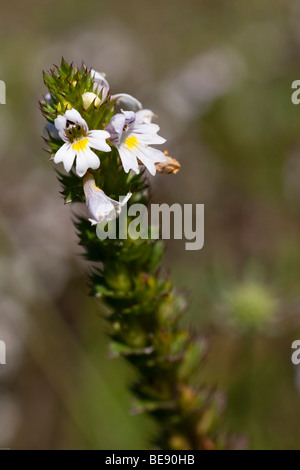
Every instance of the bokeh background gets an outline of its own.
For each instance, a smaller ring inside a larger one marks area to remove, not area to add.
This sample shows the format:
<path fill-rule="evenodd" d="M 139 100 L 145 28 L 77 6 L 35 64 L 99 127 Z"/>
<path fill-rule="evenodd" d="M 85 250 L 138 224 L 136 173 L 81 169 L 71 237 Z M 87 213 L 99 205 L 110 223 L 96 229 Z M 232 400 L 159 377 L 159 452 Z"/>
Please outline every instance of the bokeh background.
<path fill-rule="evenodd" d="M 43 120 L 38 110 L 38 98 L 46 92 L 42 80 L 42 70 L 48 70 L 64 56 L 66 60 L 87 65 L 107 74 L 113 93 L 130 92 L 159 115 L 161 134 L 168 139 L 167 150 L 183 164 L 178 176 L 158 176 L 152 180 L 154 202 L 205 203 L 205 248 L 198 252 L 184 251 L 184 241 L 167 242 L 165 265 L 174 282 L 190 291 L 191 307 L 186 319 L 208 341 L 206 362 L 199 364 L 199 373 L 206 383 L 215 384 L 226 391 L 228 402 L 223 424 L 234 432 L 248 435 L 250 449 L 300 449 L 300 369 L 291 364 L 291 342 L 300 338 L 300 109 L 291 102 L 291 83 L 300 77 L 300 7 L 298 1 L 254 0 L 250 2 L 213 0 L 149 0 L 105 1 L 11 0 L 1 5 L 0 30 L 0 78 L 7 84 L 7 105 L 0 105 L 0 188 L 0 338 L 7 344 L 7 365 L 0 366 L 0 447 L 24 449 L 143 449 L 155 432 L 152 422 L 144 416 L 130 416 L 130 397 L 127 388 L 133 373 L 122 360 L 108 360 L 100 304 L 88 296 L 87 275 L 89 268 L 82 259 L 71 221 L 78 208 L 63 205 L 53 167 L 42 147 Z"/>

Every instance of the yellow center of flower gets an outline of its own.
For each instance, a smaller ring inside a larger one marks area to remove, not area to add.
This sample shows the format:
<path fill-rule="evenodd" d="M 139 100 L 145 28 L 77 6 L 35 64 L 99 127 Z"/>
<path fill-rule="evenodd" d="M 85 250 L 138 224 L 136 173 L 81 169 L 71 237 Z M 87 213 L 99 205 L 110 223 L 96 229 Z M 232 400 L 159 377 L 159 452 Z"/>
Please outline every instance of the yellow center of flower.
<path fill-rule="evenodd" d="M 87 138 L 85 138 L 83 139 L 78 141 L 72 144 L 72 147 L 74 151 L 83 151 L 87 148 L 89 143 Z"/>
<path fill-rule="evenodd" d="M 125 141 L 125 145 L 128 150 L 130 150 L 136 148 L 138 146 L 139 142 L 136 136 L 129 136 Z"/>

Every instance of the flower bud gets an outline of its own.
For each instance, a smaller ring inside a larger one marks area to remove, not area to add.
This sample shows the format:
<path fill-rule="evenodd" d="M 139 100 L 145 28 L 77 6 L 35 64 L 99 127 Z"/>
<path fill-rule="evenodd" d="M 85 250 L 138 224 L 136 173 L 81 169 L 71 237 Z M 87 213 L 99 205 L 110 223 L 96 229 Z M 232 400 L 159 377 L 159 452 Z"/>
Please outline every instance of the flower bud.
<path fill-rule="evenodd" d="M 90 92 L 87 92 L 82 95 L 83 107 L 85 111 L 87 111 L 93 102 L 95 108 L 97 108 L 100 106 L 101 102 L 98 96 L 94 93 Z"/>

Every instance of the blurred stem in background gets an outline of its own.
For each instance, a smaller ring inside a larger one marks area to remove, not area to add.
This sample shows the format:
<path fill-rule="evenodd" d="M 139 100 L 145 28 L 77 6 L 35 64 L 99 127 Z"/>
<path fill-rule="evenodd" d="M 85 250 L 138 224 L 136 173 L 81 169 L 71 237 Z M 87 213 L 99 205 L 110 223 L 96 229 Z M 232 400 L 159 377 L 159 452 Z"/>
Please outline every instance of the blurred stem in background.
<path fill-rule="evenodd" d="M 90 273 L 91 294 L 105 303 L 109 310 L 106 316 L 110 341 L 109 347 L 110 357 L 124 357 L 136 370 L 136 379 L 131 387 L 135 397 L 132 412 L 136 414 L 147 412 L 157 421 L 157 431 L 152 443 L 162 449 L 217 449 L 232 448 L 240 443 L 224 434 L 220 421 L 220 415 L 224 403 L 223 396 L 208 389 L 198 380 L 197 375 L 204 351 L 203 343 L 190 331 L 181 327 L 181 318 L 187 307 L 185 296 L 179 294 L 161 272 L 161 262 L 164 249 L 161 241 L 128 238 L 124 240 L 98 239 L 95 229 L 85 217 L 80 217 L 76 222 L 80 243 L 84 248 L 86 257 L 92 263 L 102 263 Z M 77 109 L 88 124 L 90 129 L 103 129 L 108 123 L 114 111 L 108 96 L 98 108 L 92 103 L 86 110 L 83 101 L 83 95 L 95 91 L 91 73 L 83 66 L 80 70 L 62 60 L 61 66 L 43 77 L 51 95 L 51 100 L 46 100 L 41 103 L 42 112 L 51 125 L 57 116 L 72 108 Z M 114 198 L 129 192 L 133 193 L 128 205 L 138 202 L 147 205 L 150 200 L 148 187 L 143 173 L 134 175 L 124 173 L 116 149 L 109 154 L 101 154 L 101 169 L 92 172 L 96 184 L 107 195 Z M 84 196 L 81 178 L 72 172 L 68 175 L 60 175 L 65 202 L 84 202 Z M 51 154 L 55 154 L 61 146 L 60 141 L 49 132 L 48 144 Z"/>

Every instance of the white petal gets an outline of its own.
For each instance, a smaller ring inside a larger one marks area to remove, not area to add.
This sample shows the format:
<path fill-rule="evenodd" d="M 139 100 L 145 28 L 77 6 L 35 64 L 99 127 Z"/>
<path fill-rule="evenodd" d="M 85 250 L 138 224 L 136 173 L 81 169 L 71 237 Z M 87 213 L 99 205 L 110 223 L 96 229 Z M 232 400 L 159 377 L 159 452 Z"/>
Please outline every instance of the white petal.
<path fill-rule="evenodd" d="M 66 125 L 66 120 L 65 116 L 60 115 L 54 120 L 54 124 L 56 128 L 58 131 L 59 132 L 65 129 Z"/>
<path fill-rule="evenodd" d="M 149 145 L 153 145 L 164 144 L 166 141 L 166 139 L 156 134 L 147 134 L 141 135 L 137 134 L 137 136 L 142 143 Z"/>
<path fill-rule="evenodd" d="M 152 144 L 164 144 L 167 140 L 164 138 L 158 135 L 154 135 L 156 136 L 153 136 L 152 140 Z"/>
<path fill-rule="evenodd" d="M 107 95 L 110 88 L 108 82 L 103 75 L 93 69 L 91 69 L 91 77 L 94 78 L 94 91 L 99 95 L 102 89 L 102 101 L 104 101 Z"/>
<path fill-rule="evenodd" d="M 168 161 L 166 156 L 163 152 L 158 149 L 150 147 L 147 147 L 146 150 L 147 155 L 156 163 Z"/>
<path fill-rule="evenodd" d="M 126 203 L 131 194 L 130 193 L 126 196 L 125 200 L 121 203 L 110 198 L 99 188 L 96 187 L 94 178 L 89 172 L 84 175 L 83 181 L 83 187 L 86 199 L 86 203 L 91 217 L 90 222 L 94 225 L 100 222 L 106 222 L 114 219 L 120 214 L 121 208 L 125 203 L 126 199 Z"/>
<path fill-rule="evenodd" d="M 119 154 L 121 159 L 124 170 L 127 173 L 131 170 L 135 171 L 138 175 L 139 171 L 137 159 L 134 152 L 130 151 L 122 146 L 120 146 L 119 150 Z"/>
<path fill-rule="evenodd" d="M 66 172 L 70 171 L 74 162 L 75 157 L 75 153 L 72 148 L 70 144 L 66 143 L 58 150 L 54 158 L 54 162 L 57 163 L 63 162 L 64 167 Z"/>
<path fill-rule="evenodd" d="M 134 124 L 136 117 L 136 113 L 135 113 L 132 111 L 127 111 L 121 110 L 122 113 L 125 117 L 125 124 L 128 126 L 132 126 Z"/>
<path fill-rule="evenodd" d="M 109 132 L 110 136 L 110 141 L 114 144 L 118 144 L 120 141 L 123 131 L 123 129 L 125 125 L 125 118 L 124 114 L 120 113 L 118 113 L 113 116 L 108 124 L 105 129 L 105 130 Z"/>
<path fill-rule="evenodd" d="M 83 177 L 88 169 L 89 167 L 88 160 L 86 157 L 86 151 L 84 152 L 81 151 L 77 153 L 76 164 L 76 171 L 78 175 L 78 176 Z"/>
<path fill-rule="evenodd" d="M 67 141 L 65 134 L 66 120 L 65 116 L 60 115 L 54 120 L 54 124 L 57 130 L 59 135 L 62 140 Z"/>
<path fill-rule="evenodd" d="M 91 218 L 89 218 L 88 221 L 90 221 L 92 226 L 96 225 L 100 222 L 98 221 L 97 221 Z"/>
<path fill-rule="evenodd" d="M 108 83 L 105 78 L 104 74 L 102 74 L 93 69 L 91 69 L 90 73 L 92 78 L 93 78 L 98 81 L 102 80 Z"/>
<path fill-rule="evenodd" d="M 120 210 L 119 210 L 113 206 L 109 212 L 107 210 L 103 215 L 101 209 L 99 212 L 99 218 L 102 223 L 105 221 L 108 222 L 113 220 L 117 218 L 120 212 Z"/>
<path fill-rule="evenodd" d="M 162 144 L 166 142 L 166 141 L 167 140 L 162 137 L 157 135 L 157 133 L 160 129 L 158 125 L 154 124 L 139 124 L 134 126 L 132 130 L 132 133 L 137 136 L 139 140 L 149 145 L 154 144 Z"/>
<path fill-rule="evenodd" d="M 110 136 L 109 132 L 102 130 L 94 130 L 89 132 L 88 137 L 89 142 L 91 147 L 97 150 L 104 151 L 102 152 L 107 152 L 111 151 L 111 147 L 107 144 L 106 139 L 108 139 Z"/>
<path fill-rule="evenodd" d="M 134 124 L 133 131 L 138 133 L 145 134 L 156 134 L 160 129 L 160 127 L 156 124 L 151 123 L 147 124 L 139 123 L 140 122 Z"/>
<path fill-rule="evenodd" d="M 166 161 L 166 156 L 160 151 L 156 149 L 149 147 L 143 147 L 141 146 L 139 150 L 140 150 L 140 152 L 138 156 L 140 161 L 143 163 L 151 174 L 154 175 L 156 174 L 156 170 L 155 163 L 162 162 Z"/>
<path fill-rule="evenodd" d="M 124 198 L 122 201 L 122 202 L 117 201 L 105 195 L 107 201 L 111 202 L 116 210 L 120 210 L 120 208 L 126 204 L 132 195 L 132 194 L 130 191 Z M 104 191 L 103 194 L 105 194 Z"/>
<path fill-rule="evenodd" d="M 142 109 L 144 110 L 137 111 L 136 114 L 136 123 L 142 123 L 147 124 L 151 123 L 152 120 L 154 116 L 154 114 L 151 110 L 147 109 Z"/>
<path fill-rule="evenodd" d="M 144 148 L 139 154 L 139 159 L 153 176 L 156 174 L 156 168 L 154 162 L 149 156 L 145 150 Z"/>
<path fill-rule="evenodd" d="M 100 160 L 96 154 L 88 147 L 84 152 L 82 152 L 87 160 L 88 168 L 96 169 L 99 168 L 100 164 Z"/>
<path fill-rule="evenodd" d="M 66 119 L 67 120 L 73 123 L 77 124 L 81 126 L 85 129 L 89 129 L 88 128 L 86 121 L 82 118 L 80 114 L 77 110 L 73 108 L 74 109 L 68 110 L 66 111 L 64 116 Z"/>
<path fill-rule="evenodd" d="M 64 159 L 65 156 L 68 152 L 68 150 L 70 147 L 71 146 L 66 143 L 64 143 L 56 153 L 54 158 L 54 162 L 57 163 L 61 163 Z"/>
<path fill-rule="evenodd" d="M 134 97 L 128 94 L 124 93 L 119 93 L 121 94 L 116 94 L 111 96 L 111 101 L 115 101 L 117 106 L 120 110 L 123 109 L 131 111 L 136 111 L 142 109 L 142 104 Z"/>
<path fill-rule="evenodd" d="M 128 200 L 131 198 L 132 194 L 130 191 L 126 196 L 120 204 L 119 202 L 121 208 L 123 206 L 128 202 Z"/>

